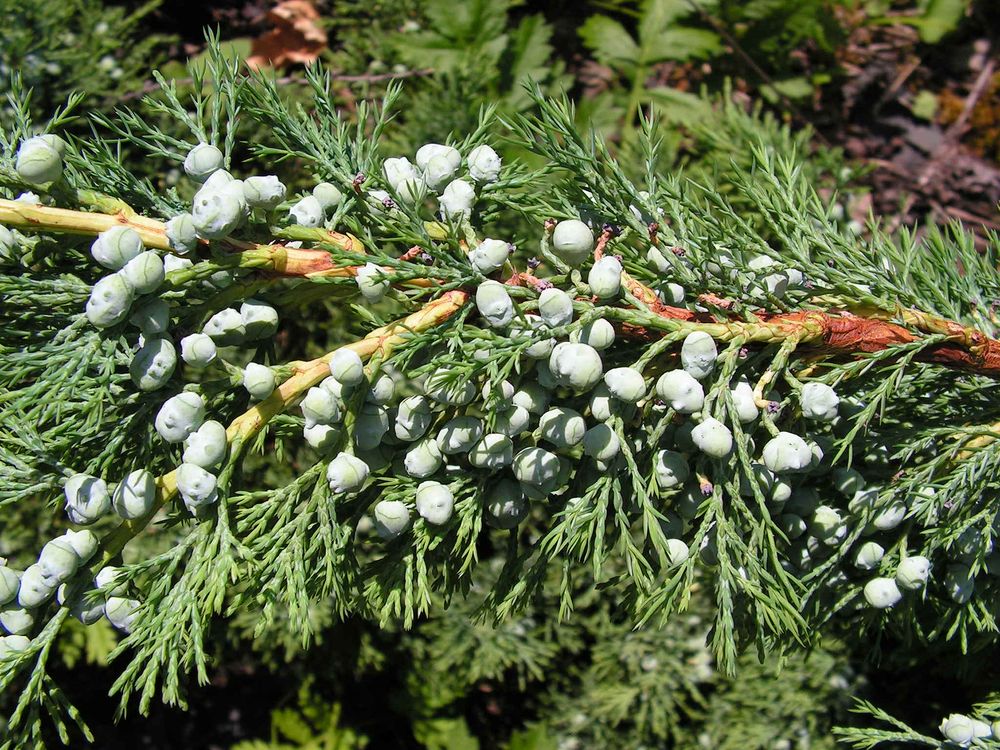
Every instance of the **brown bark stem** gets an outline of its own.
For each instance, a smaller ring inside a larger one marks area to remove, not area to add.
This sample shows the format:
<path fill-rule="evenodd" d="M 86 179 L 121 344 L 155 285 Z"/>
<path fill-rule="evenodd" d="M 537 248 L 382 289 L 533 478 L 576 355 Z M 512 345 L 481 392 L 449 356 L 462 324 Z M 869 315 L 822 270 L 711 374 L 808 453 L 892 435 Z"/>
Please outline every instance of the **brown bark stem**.
<path fill-rule="evenodd" d="M 137 232 L 146 247 L 162 250 L 171 250 L 164 222 L 142 216 L 125 207 L 115 213 L 89 212 L 0 199 L 0 225 L 33 231 L 95 236 L 115 226 L 129 227 Z M 327 250 L 298 248 L 280 244 L 260 244 L 226 238 L 218 241 L 222 246 L 239 252 L 245 267 L 292 277 L 350 277 L 356 275 L 358 267 L 339 265 Z M 316 241 L 332 245 L 346 252 L 365 253 L 364 247 L 357 238 L 351 235 L 327 230 L 300 228 Z M 426 279 L 414 279 L 406 282 L 407 286 L 428 287 L 436 283 Z M 210 243 L 201 239 L 200 246 L 207 248 Z M 392 267 L 383 267 L 387 273 L 392 273 Z"/>

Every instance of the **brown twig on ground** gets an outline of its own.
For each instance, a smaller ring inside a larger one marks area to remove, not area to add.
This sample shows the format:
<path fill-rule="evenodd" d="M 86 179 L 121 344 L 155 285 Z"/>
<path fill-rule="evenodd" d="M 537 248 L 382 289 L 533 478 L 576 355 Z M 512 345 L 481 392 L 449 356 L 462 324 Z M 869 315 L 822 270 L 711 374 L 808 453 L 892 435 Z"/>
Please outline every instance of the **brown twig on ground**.
<path fill-rule="evenodd" d="M 963 133 L 965 126 L 975 107 L 991 82 L 997 61 L 990 54 L 990 50 L 986 49 L 986 60 L 969 94 L 964 101 L 962 110 L 959 116 L 948 128 L 945 133 L 945 138 L 953 140 L 958 139 Z"/>

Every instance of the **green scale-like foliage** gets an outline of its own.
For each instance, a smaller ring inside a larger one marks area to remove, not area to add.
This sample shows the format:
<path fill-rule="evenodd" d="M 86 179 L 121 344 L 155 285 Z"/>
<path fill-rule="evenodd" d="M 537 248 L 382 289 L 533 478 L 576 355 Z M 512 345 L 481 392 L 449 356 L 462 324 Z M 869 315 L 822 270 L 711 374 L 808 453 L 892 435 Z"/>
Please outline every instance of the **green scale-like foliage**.
<path fill-rule="evenodd" d="M 184 704 L 189 677 L 208 681 L 214 623 L 229 618 L 258 636 L 281 629 L 285 647 L 307 646 L 330 619 L 362 618 L 386 627 L 411 628 L 448 606 L 451 624 L 426 650 L 438 669 L 475 657 L 457 681 L 506 678 L 527 686 L 565 645 L 558 637 L 531 638 L 522 618 L 542 596 L 570 623 L 596 589 L 614 593 L 614 625 L 590 622 L 595 645 L 575 689 L 539 700 L 563 715 L 542 723 L 583 742 L 606 743 L 620 730 L 641 741 L 691 743 L 678 727 L 707 711 L 752 711 L 737 682 L 706 692 L 700 663 L 732 676 L 750 655 L 778 658 L 819 646 L 823 634 L 951 642 L 957 650 L 989 649 L 996 643 L 998 427 L 993 363 L 980 355 L 995 327 L 997 237 L 982 255 L 959 227 L 889 236 L 874 225 L 862 240 L 817 193 L 819 170 L 797 157 L 792 134 L 725 108 L 705 140 L 724 154 L 745 132 L 758 134 L 718 170 L 664 171 L 656 124 L 644 120 L 632 145 L 642 163 L 626 170 L 596 134 L 578 129 L 571 105 L 530 88 L 531 113 L 499 118 L 487 107 L 472 130 L 451 139 L 459 158 L 437 182 L 432 161 L 414 178 L 424 191 L 414 200 L 383 168 L 398 87 L 378 106 L 360 105 L 354 119 L 340 117 L 323 70 L 309 69 L 310 105 L 287 104 L 276 82 L 214 52 L 194 73 L 190 99 L 164 79 L 151 111 L 176 123 L 167 133 L 136 109 L 94 119 L 94 136 L 68 139 L 59 180 L 31 185 L 18 159 L 34 130 L 25 108 L 12 96 L 15 122 L 0 139 L 0 221 L 14 231 L 0 269 L 5 325 L 0 331 L 1 512 L 50 517 L 83 473 L 104 479 L 113 490 L 129 471 L 144 468 L 158 478 L 155 499 L 135 518 L 90 518 L 101 548 L 62 578 L 83 588 L 24 607 L 35 620 L 0 663 L 0 690 L 20 689 L 9 722 L 7 747 L 40 745 L 47 714 L 64 736 L 79 720 L 45 667 L 65 621 L 84 605 L 99 605 L 124 635 L 111 657 L 120 667 L 113 691 L 125 705 Z M 115 154 L 122 143 L 171 169 L 201 143 L 214 145 L 234 176 L 252 176 L 232 158 L 245 123 L 266 135 L 252 147 L 256 160 L 328 185 L 314 226 L 303 226 L 311 196 L 282 196 L 272 208 L 246 205 L 247 187 L 217 170 L 197 199 L 237 200 L 240 210 L 222 239 L 199 225 L 202 240 L 192 252 L 165 238 L 162 222 L 188 210 L 198 185 L 186 178 L 166 192 L 124 170 Z M 172 268 L 153 292 L 129 293 L 130 311 L 158 297 L 170 306 L 166 332 L 94 319 L 91 285 L 109 273 L 91 260 L 96 222 L 132 226 Z M 185 447 L 155 425 L 181 392 L 202 400 L 206 417 L 229 427 L 225 457 L 202 473 L 216 490 L 202 493 L 185 481 Z M 515 403 L 531 413 L 522 429 L 510 430 L 510 455 L 489 468 L 476 464 L 470 439 L 423 476 L 403 459 L 425 435 L 446 448 L 455 417 L 499 437 Z M 199 370 L 179 356 L 173 373 L 150 387 L 133 370 L 141 347 L 180 349 L 180 339 L 205 329 L 219 346 L 215 361 Z M 618 448 L 599 458 L 578 437 L 553 437 L 547 408 L 573 409 L 586 429 L 600 428 Z M 889 602 L 865 590 L 874 577 L 890 588 L 903 558 L 928 557 L 932 575 Z M 787 684 L 790 695 L 844 686 L 822 654 L 816 667 L 794 661 Z M 508 158 L 494 175 L 480 174 L 471 154 L 502 139 L 534 155 L 532 166 Z M 500 238 L 517 249 L 486 277 L 470 260 L 486 238 Z M 600 375 L 625 367 L 643 382 L 632 403 L 608 395 Z M 568 368 L 564 354 L 602 323 L 615 331 L 607 345 Z M 279 313 L 279 328 L 255 337 L 240 306 L 250 298 Z M 696 371 L 704 397 L 689 409 L 660 378 Z M 765 445 L 792 434 L 808 441 L 794 468 L 773 460 Z M 268 366 L 278 388 L 260 402 L 248 395 L 249 363 Z M 599 256 L 620 258 L 619 285 L 602 294 L 591 270 Z M 365 379 L 354 387 L 329 359 L 350 350 L 366 360 Z M 759 723 L 745 742 L 788 741 L 798 726 L 778 711 L 770 737 Z M 420 505 L 421 483 L 438 481 L 454 505 L 437 515 Z M 488 278 L 506 283 L 506 320 L 477 300 Z M 409 435 L 400 402 L 422 395 L 430 423 Z M 894 335 L 843 340 L 826 335 L 833 319 Z M 556 320 L 542 303 L 551 287 L 569 294 L 573 313 Z M 578 258 L 560 243 L 567 220 L 591 235 Z M 683 354 L 698 337 L 715 350 L 700 372 Z M 821 415 L 803 394 L 819 384 L 837 389 Z M 673 450 L 688 473 L 677 482 L 656 466 Z M 878 542 L 884 555 L 865 569 L 854 558 L 866 542 Z M 533 475 L 520 462 L 535 448 L 551 468 Z M 93 591 L 96 572 L 123 563 L 119 578 Z M 353 484 L 336 471 L 363 461 L 366 476 Z M 227 309 L 241 328 L 220 332 L 216 316 Z M 41 130 L 57 134 L 69 115 L 63 111 Z M 310 397 L 336 404 L 317 418 Z M 577 711 L 595 717 L 588 728 L 572 723 Z M 701 435 L 710 424 L 722 441 Z"/>

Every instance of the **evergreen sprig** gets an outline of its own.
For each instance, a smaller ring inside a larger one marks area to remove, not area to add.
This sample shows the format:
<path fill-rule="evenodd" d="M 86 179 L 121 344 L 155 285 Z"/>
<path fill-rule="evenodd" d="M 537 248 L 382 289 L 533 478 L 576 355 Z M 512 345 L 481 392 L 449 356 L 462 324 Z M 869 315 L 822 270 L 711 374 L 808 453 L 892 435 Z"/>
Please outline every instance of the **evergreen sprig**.
<path fill-rule="evenodd" d="M 661 740 L 706 704 L 699 683 L 675 664 L 668 682 L 648 668 L 662 628 L 670 628 L 698 596 L 710 603 L 710 621 L 696 623 L 700 640 L 724 674 L 736 672 L 744 652 L 787 654 L 815 646 L 824 632 L 864 629 L 976 647 L 996 640 L 999 412 L 992 397 L 1000 367 L 1000 343 L 992 338 L 998 237 L 981 256 L 961 229 L 890 235 L 875 226 L 864 240 L 842 227 L 798 158 L 761 139 L 734 163 L 725 195 L 707 177 L 659 173 L 657 125 L 644 120 L 635 147 L 647 160 L 640 179 L 630 175 L 599 136 L 578 131 L 572 105 L 529 88 L 535 111 L 501 121 L 486 107 L 474 132 L 391 163 L 381 148 L 399 89 L 349 119 L 337 111 L 327 73 L 311 68 L 312 107 L 287 104 L 273 78 L 243 71 L 214 44 L 187 100 L 165 79 L 149 110 L 188 128 L 190 142 L 133 109 L 94 118 L 91 138 L 34 139 L 26 108 L 0 144 L 3 326 L 0 330 L 0 504 L 57 506 L 61 485 L 74 525 L 90 525 L 49 545 L 1 607 L 0 689 L 21 689 L 2 747 L 42 746 L 44 710 L 63 738 L 79 717 L 53 682 L 46 665 L 67 616 L 103 615 L 125 635 L 111 657 L 122 664 L 113 692 L 145 713 L 155 699 L 183 706 L 188 675 L 208 680 L 212 621 L 255 613 L 258 632 L 290 627 L 307 646 L 315 634 L 317 602 L 331 602 L 334 613 L 410 628 L 448 602 L 468 624 L 463 649 L 479 648 L 483 678 L 513 669 L 522 681 L 535 679 L 551 648 L 542 640 L 475 639 L 476 629 L 520 618 L 538 598 L 554 593 L 567 620 L 595 586 L 619 596 L 617 619 L 642 628 L 621 655 L 594 659 L 593 678 L 625 685 L 581 701 L 612 727 L 631 718 Z M 233 163 L 240 123 L 250 120 L 269 134 L 253 153 L 321 180 L 309 195 L 268 197 Z M 123 175 L 115 156 L 126 143 L 189 174 L 177 191 Z M 502 136 L 544 161 L 538 168 L 501 162 L 488 143 Z M 925 737 L 901 731 L 849 730 L 845 737 L 859 746 Z M 309 343 L 288 342 L 303 321 L 346 329 Z M 58 179 L 33 183 L 29 157 L 58 170 Z M 153 528 L 160 547 L 143 559 L 132 554 Z M 268 450 L 278 458 L 269 472 L 252 470 Z M 653 694 L 637 708 L 636 688 Z"/>

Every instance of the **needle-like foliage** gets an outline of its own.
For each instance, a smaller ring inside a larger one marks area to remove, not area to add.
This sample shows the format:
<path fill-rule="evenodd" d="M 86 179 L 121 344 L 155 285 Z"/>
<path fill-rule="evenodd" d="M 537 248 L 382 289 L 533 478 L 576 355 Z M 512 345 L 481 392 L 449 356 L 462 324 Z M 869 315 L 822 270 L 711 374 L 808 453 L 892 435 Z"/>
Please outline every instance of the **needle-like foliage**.
<path fill-rule="evenodd" d="M 486 107 L 475 131 L 418 150 L 414 164 L 382 149 L 399 90 L 347 117 L 337 109 L 327 73 L 310 68 L 311 104 L 289 105 L 273 78 L 244 72 L 214 46 L 185 99 L 168 80 L 146 106 L 92 119 L 92 137 L 55 140 L 68 113 L 33 124 L 14 87 L 15 123 L 0 139 L 0 513 L 12 513 L 40 499 L 48 515 L 65 504 L 75 530 L 52 544 L 0 594 L 0 691 L 19 691 L 2 747 L 41 747 L 51 724 L 67 742 L 71 724 L 89 732 L 48 673 L 48 662 L 67 617 L 106 618 L 124 634 L 112 657 L 120 667 L 113 689 L 125 708 L 184 703 L 186 685 L 209 680 L 213 623 L 255 616 L 258 636 L 280 627 L 306 648 L 325 622 L 315 608 L 409 629 L 445 606 L 466 633 L 438 643 L 437 661 L 476 659 L 475 680 L 513 672 L 522 683 L 536 679 L 552 642 L 484 631 L 519 617 L 548 596 L 568 624 L 596 587 L 617 597 L 606 641 L 638 628 L 614 656 L 598 654 L 583 679 L 618 685 L 613 694 L 594 689 L 574 702 L 602 720 L 589 740 L 626 721 L 642 723 L 646 738 L 679 740 L 678 723 L 710 706 L 696 676 L 674 664 L 664 676 L 649 665 L 711 657 L 722 673 L 735 674 L 746 652 L 777 657 L 817 647 L 825 633 L 950 642 L 966 652 L 996 643 L 1000 558 L 994 550 L 1000 458 L 997 236 L 981 254 L 960 226 L 890 235 L 873 222 L 863 239 L 842 224 L 786 132 L 751 140 L 721 173 L 663 173 L 657 125 L 644 120 L 632 148 L 643 157 L 641 169 L 623 167 L 600 136 L 579 129 L 570 103 L 531 91 L 533 110 L 502 122 Z M 241 123 L 264 128 L 253 157 L 314 181 L 313 192 L 294 197 L 235 162 Z M 174 189 L 128 174 L 117 158 L 124 145 L 187 175 Z M 845 737 L 859 746 L 923 738 L 903 728 L 889 736 L 853 728 Z M 499 159 L 501 139 L 535 155 L 537 167 Z M 710 615 L 684 628 L 686 613 L 696 598 Z M 32 159 L 57 177 L 38 181 Z"/>

